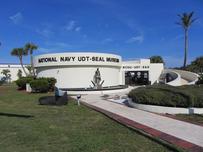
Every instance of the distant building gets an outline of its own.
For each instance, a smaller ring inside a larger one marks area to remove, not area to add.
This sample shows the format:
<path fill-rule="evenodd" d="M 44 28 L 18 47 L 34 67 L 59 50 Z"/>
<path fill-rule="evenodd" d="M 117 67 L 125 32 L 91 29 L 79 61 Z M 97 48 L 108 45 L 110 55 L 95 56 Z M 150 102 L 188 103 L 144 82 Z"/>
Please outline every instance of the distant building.
<path fill-rule="evenodd" d="M 1 74 L 2 70 L 6 69 L 10 70 L 11 77 L 11 81 L 14 81 L 18 79 L 17 72 L 18 74 L 18 70 L 21 70 L 22 71 L 22 75 L 25 76 L 25 74 L 23 72 L 21 65 L 12 63 L 0 63 L 0 80 L 3 76 L 3 74 Z"/>

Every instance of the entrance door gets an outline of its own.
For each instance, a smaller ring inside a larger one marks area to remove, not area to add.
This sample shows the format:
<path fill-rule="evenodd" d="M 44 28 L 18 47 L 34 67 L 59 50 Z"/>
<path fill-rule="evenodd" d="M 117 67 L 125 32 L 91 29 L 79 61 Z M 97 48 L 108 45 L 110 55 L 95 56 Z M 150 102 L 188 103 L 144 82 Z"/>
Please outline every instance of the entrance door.
<path fill-rule="evenodd" d="M 149 84 L 149 72 L 147 71 L 126 71 L 125 74 L 125 84 L 128 85 L 145 85 Z"/>

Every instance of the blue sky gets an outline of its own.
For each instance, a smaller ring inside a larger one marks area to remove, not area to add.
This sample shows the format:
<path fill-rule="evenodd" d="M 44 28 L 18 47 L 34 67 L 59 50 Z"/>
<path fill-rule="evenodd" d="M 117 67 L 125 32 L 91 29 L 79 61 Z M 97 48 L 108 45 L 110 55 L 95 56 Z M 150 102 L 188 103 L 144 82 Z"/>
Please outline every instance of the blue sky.
<path fill-rule="evenodd" d="M 183 52 L 184 48 L 183 29 L 175 23 L 179 20 L 177 14 L 194 11 L 194 16 L 198 18 L 189 31 L 189 54 L 188 58 L 189 62 L 198 56 L 203 55 L 203 0 L 144 0 L 140 1 L 136 0 L 7 0 L 3 0 L 0 6 L 0 40 L 2 44 L 0 48 L 0 63 L 18 63 L 18 59 L 9 55 L 13 47 L 21 47 L 27 42 L 32 42 L 38 45 L 39 49 L 34 54 L 39 54 L 59 52 L 72 52 L 81 51 L 102 52 L 120 54 L 124 60 L 131 59 L 147 58 L 153 55 L 161 55 L 164 59 L 168 67 L 181 66 L 183 62 Z M 24 62 L 29 63 L 29 58 L 27 57 Z"/>

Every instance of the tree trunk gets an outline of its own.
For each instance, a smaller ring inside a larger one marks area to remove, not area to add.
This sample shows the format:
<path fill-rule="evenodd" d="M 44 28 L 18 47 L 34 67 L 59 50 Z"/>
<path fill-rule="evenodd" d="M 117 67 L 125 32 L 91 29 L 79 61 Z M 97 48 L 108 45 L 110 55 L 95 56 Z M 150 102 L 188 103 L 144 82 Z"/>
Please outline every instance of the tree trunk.
<path fill-rule="evenodd" d="M 21 66 L 23 70 L 23 72 L 24 72 L 26 76 L 28 76 L 27 72 L 25 70 L 24 65 L 23 67 L 22 57 L 19 57 Z"/>
<path fill-rule="evenodd" d="M 185 44 L 184 57 L 184 62 L 183 67 L 185 68 L 187 63 L 187 59 L 188 47 L 188 29 L 185 29 Z"/>
<path fill-rule="evenodd" d="M 36 74 L 35 76 L 35 71 L 33 63 L 33 56 L 34 55 L 30 54 L 31 67 L 32 71 L 31 69 L 32 72 L 32 74 L 35 78 Z"/>

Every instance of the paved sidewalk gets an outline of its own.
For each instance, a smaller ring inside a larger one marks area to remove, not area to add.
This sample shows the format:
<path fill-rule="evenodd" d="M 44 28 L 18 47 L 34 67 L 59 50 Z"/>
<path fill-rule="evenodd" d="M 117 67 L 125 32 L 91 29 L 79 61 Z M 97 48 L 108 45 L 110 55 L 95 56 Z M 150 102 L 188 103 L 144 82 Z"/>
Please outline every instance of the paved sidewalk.
<path fill-rule="evenodd" d="M 105 100 L 100 97 L 100 95 L 85 95 L 87 96 L 82 96 L 82 101 L 87 104 L 92 106 L 117 115 L 127 119 L 136 123 L 143 125 L 144 127 L 148 127 L 154 129 L 154 132 L 159 131 L 161 132 L 156 134 L 158 134 L 163 133 L 170 136 L 166 138 L 175 139 L 180 139 L 184 141 L 179 145 L 177 146 L 183 145 L 183 147 L 182 148 L 192 147 L 194 148 L 190 150 L 192 151 L 203 151 L 203 127 L 189 123 L 162 116 L 152 113 L 132 108 L 127 107 L 124 105 L 119 104 L 108 101 Z M 177 144 L 173 141 L 171 143 Z M 196 149 L 194 147 L 197 145 Z M 184 143 L 185 140 L 187 142 L 185 143 Z"/>

